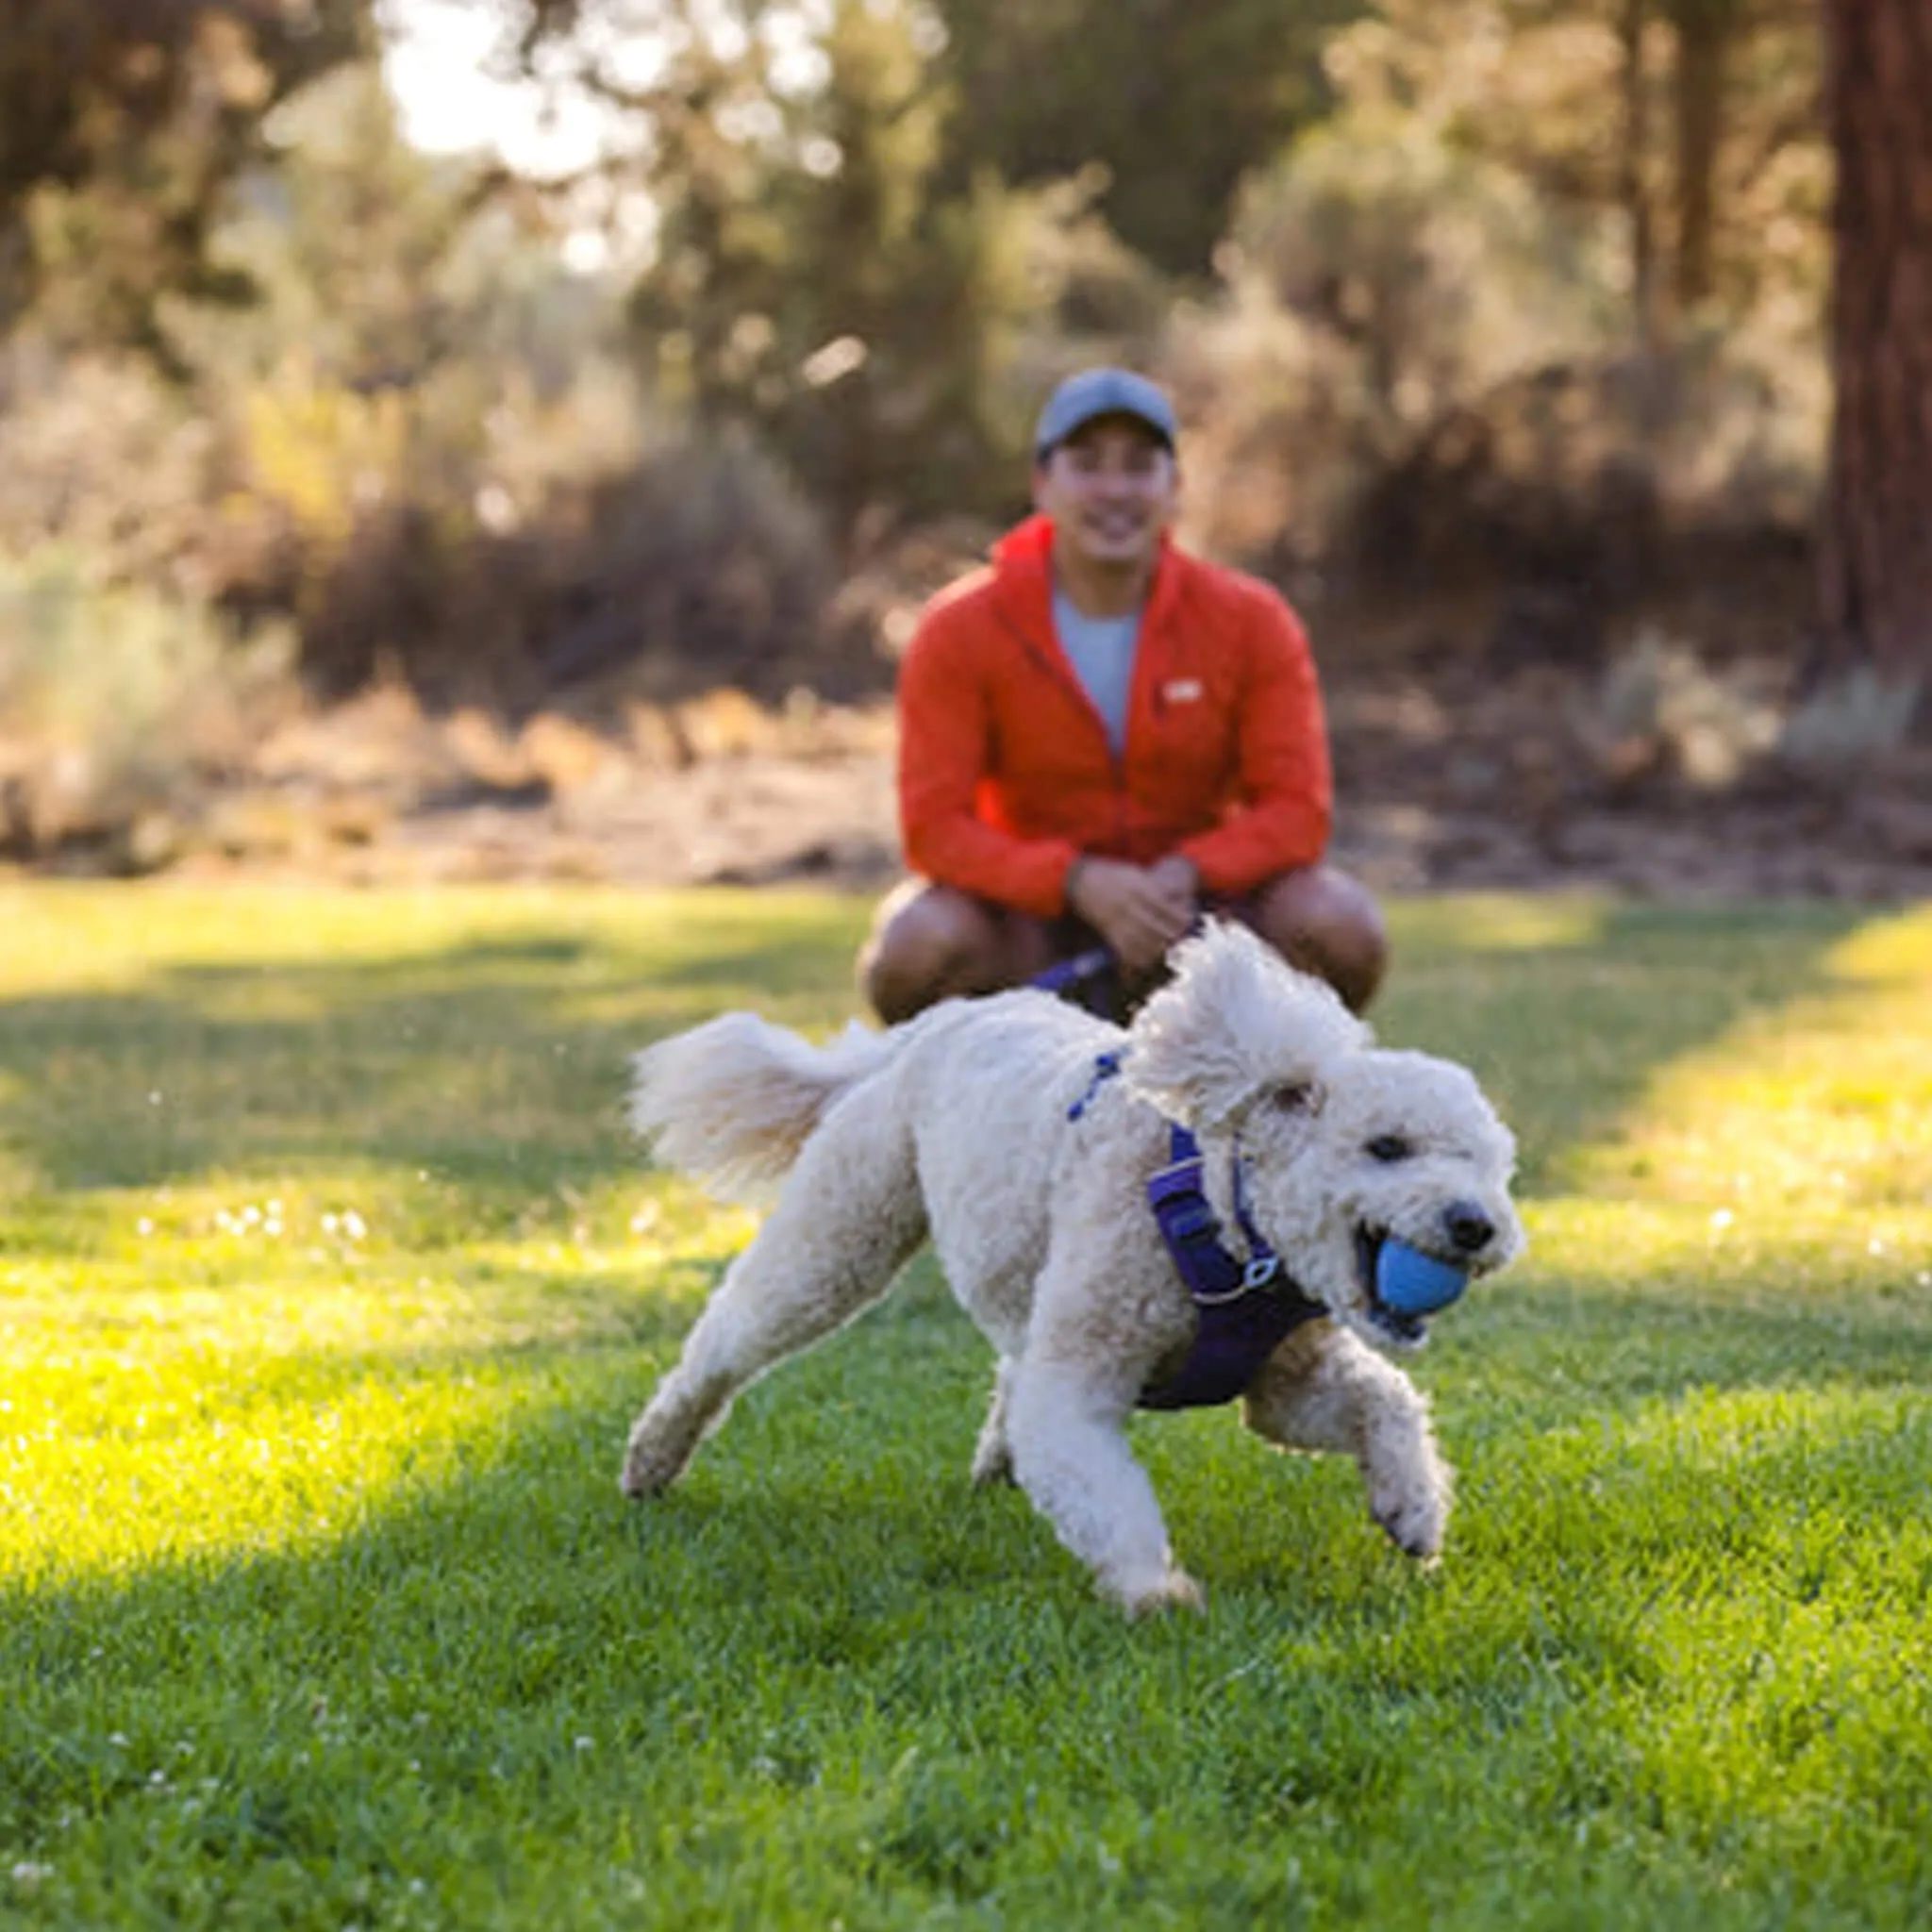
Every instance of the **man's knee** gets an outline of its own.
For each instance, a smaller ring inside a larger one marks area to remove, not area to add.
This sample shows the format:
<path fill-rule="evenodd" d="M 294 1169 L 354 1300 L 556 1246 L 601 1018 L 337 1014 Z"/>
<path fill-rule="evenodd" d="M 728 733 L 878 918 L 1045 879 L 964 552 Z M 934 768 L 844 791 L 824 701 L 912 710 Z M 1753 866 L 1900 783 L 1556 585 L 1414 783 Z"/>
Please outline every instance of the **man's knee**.
<path fill-rule="evenodd" d="M 1354 1012 L 1362 1012 L 1373 999 L 1386 973 L 1390 947 L 1380 908 L 1367 890 L 1347 874 L 1326 867 L 1313 867 L 1279 875 L 1266 884 L 1253 900 L 1250 921 L 1258 934 L 1296 966 L 1327 981 Z"/>
<path fill-rule="evenodd" d="M 994 991 L 1003 983 L 1003 948 L 996 916 L 979 901 L 954 889 L 912 883 L 892 894 L 881 905 L 872 935 L 859 959 L 860 990 L 880 1019 L 891 1025 L 947 997 Z"/>

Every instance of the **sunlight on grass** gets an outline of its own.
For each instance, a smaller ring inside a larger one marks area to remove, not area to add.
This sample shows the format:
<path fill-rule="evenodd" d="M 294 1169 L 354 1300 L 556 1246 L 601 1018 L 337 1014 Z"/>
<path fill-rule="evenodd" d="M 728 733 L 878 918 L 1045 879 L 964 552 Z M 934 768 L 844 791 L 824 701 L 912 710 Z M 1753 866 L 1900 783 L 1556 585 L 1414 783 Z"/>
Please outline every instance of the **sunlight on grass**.
<path fill-rule="evenodd" d="M 1429 950 L 1448 948 L 1471 954 L 1581 949 L 1603 939 L 1611 903 L 1599 895 L 1554 893 L 1544 896 L 1460 893 L 1404 902 L 1394 913 L 1400 945 Z"/>
<path fill-rule="evenodd" d="M 519 1410 L 549 1395 L 541 1362 L 572 1347 L 641 1345 L 665 1322 L 688 1323 L 751 1227 L 747 1215 L 704 1211 L 656 1178 L 637 1191 L 643 1202 L 608 1249 L 574 1238 L 462 1241 L 449 1229 L 433 1245 L 464 1250 L 457 1269 L 409 1274 L 429 1263 L 352 1210 L 306 1230 L 300 1202 L 217 1212 L 222 1227 L 178 1229 L 149 1228 L 122 1254 L 86 1268 L 19 1261 L 0 1274 L 0 1351 L 9 1364 L 0 1413 L 0 1574 L 47 1584 L 197 1556 L 309 1547 L 354 1531 L 371 1513 L 472 1469 L 478 1445 L 512 1430 Z"/>
<path fill-rule="evenodd" d="M 1921 1210 L 1898 1209 L 1863 1214 L 1847 1229 L 1828 1204 L 1771 1205 L 1745 1217 L 1725 1207 L 1708 1210 L 1702 1203 L 1644 1198 L 1624 1200 L 1575 1195 L 1537 1203 L 1529 1216 L 1533 1237 L 1530 1256 L 1507 1280 L 1558 1279 L 1591 1285 L 1694 1284 L 1698 1293 L 1735 1294 L 1756 1288 L 1775 1295 L 1804 1294 L 1809 1288 L 1845 1293 L 1857 1287 L 1923 1291 L 1932 1287 L 1932 1250 L 1924 1242 L 1932 1219 Z M 1932 1298 L 1923 1311 L 1932 1321 Z"/>
<path fill-rule="evenodd" d="M 1657 1470 L 1690 1471 L 1709 1479 L 1729 1475 L 1768 1493 L 1772 1485 L 1755 1485 L 1752 1466 L 1763 1459 L 1788 1459 L 1806 1468 L 1813 1505 L 1824 1505 L 1818 1484 L 1826 1473 L 1836 1477 L 1837 1501 L 1874 1510 L 1909 1508 L 1915 1487 L 1907 1475 L 1919 1449 L 1932 1444 L 1932 1424 L 1922 1404 L 1899 1392 L 1782 1389 L 1778 1390 L 1698 1390 L 1670 1402 L 1651 1405 L 1621 1434 L 1620 1451 Z M 1796 1532 L 1806 1525 L 1786 1518 L 1783 1528 Z"/>
<path fill-rule="evenodd" d="M 481 1445 L 512 1430 L 525 1392 L 512 1371 L 484 1363 L 456 1376 L 352 1371 L 313 1359 L 297 1374 L 272 1373 L 263 1361 L 238 1360 L 215 1334 L 162 1363 L 130 1334 L 120 1350 L 52 1357 L 9 1377 L 0 1457 L 0 1572 L 47 1587 L 91 1575 L 119 1574 L 188 1557 L 299 1549 L 337 1541 L 419 1485 L 441 1483 L 473 1462 Z"/>
<path fill-rule="evenodd" d="M 1925 1218 L 1921 1235 L 1932 1235 L 1932 910 L 1873 924 L 1822 961 L 1825 989 L 1774 1009 L 1756 1012 L 1707 1044 L 1658 1069 L 1612 1141 L 1579 1158 L 1577 1172 L 1590 1188 L 1722 1206 L 1753 1220 L 1772 1208 L 1807 1208 L 1820 1216 L 1913 1209 Z M 1921 1250 L 1932 1267 L 1932 1239 Z"/>
<path fill-rule="evenodd" d="M 335 965 L 430 960 L 458 944 L 500 948 L 495 964 L 479 953 L 479 964 L 536 980 L 570 968 L 575 940 L 617 940 L 631 956 L 670 964 L 767 951 L 788 935 L 854 924 L 857 910 L 813 893 L 656 892 L 644 897 L 614 889 L 537 886 L 347 891 L 299 887 L 200 887 L 153 883 L 0 885 L 0 911 L 9 941 L 0 958 L 0 991 L 13 995 L 50 989 L 67 992 L 139 985 L 158 972 L 184 967 L 243 966 L 254 975 L 325 959 Z"/>

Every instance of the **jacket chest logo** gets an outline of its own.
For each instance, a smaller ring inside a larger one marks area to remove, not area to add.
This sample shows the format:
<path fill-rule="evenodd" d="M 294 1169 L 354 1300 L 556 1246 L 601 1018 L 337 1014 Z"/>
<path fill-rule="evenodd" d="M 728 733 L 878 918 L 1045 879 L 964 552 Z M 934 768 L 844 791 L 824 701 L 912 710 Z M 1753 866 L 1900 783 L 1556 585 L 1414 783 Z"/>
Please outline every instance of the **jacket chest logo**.
<path fill-rule="evenodd" d="M 1204 696 L 1205 689 L 1202 680 L 1192 677 L 1170 679 L 1161 686 L 1160 694 L 1164 702 L 1174 705 L 1197 702 Z"/>

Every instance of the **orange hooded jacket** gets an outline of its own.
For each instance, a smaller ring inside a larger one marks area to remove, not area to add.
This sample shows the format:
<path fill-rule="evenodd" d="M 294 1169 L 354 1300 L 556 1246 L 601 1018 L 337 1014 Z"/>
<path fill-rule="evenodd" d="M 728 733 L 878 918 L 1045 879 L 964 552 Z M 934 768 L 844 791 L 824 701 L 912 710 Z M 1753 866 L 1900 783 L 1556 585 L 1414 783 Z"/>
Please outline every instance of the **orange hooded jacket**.
<path fill-rule="evenodd" d="M 1139 633 L 1123 755 L 1113 753 L 1102 720 L 1058 641 L 1052 614 L 1051 523 L 1035 515 L 996 545 L 991 564 L 929 604 L 908 649 L 899 676 L 899 790 L 904 847 L 909 867 L 925 877 L 1044 918 L 1064 912 L 1066 873 L 1081 854 L 1148 862 L 1177 852 L 1193 863 L 1208 895 L 1239 898 L 1279 872 L 1318 861 L 1327 845 L 1333 792 L 1324 716 L 1306 633 L 1284 599 L 1257 579 L 1208 563 L 1164 542 Z"/>

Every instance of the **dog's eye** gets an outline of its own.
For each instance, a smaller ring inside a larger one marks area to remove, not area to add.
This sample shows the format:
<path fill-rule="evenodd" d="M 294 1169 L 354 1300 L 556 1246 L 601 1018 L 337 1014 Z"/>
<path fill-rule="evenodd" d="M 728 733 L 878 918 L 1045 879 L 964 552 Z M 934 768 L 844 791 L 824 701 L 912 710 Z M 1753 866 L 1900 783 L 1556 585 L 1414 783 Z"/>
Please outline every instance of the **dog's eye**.
<path fill-rule="evenodd" d="M 1377 1162 L 1393 1163 L 1407 1159 L 1413 1151 L 1411 1144 L 1405 1137 L 1395 1134 L 1384 1134 L 1370 1140 L 1366 1144 L 1366 1152 Z"/>
<path fill-rule="evenodd" d="M 1279 1113 L 1298 1115 L 1307 1112 L 1310 1103 L 1310 1089 L 1305 1084 L 1295 1083 L 1283 1085 L 1271 1090 L 1269 1096 L 1270 1105 Z"/>

